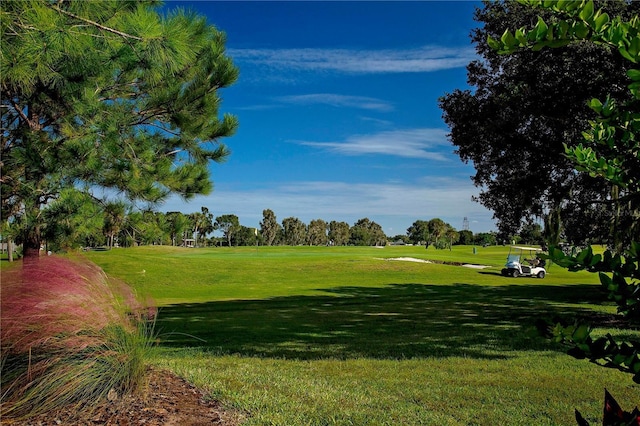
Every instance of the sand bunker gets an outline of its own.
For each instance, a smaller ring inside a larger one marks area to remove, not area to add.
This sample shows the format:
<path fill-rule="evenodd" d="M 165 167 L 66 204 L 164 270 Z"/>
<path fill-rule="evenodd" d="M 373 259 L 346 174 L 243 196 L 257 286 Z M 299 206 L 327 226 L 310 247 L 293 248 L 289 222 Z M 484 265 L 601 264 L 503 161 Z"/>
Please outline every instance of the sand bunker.
<path fill-rule="evenodd" d="M 486 265 L 470 264 L 464 264 L 460 266 L 476 269 L 483 269 L 491 267 Z"/>
<path fill-rule="evenodd" d="M 426 263 L 430 264 L 434 262 L 428 260 L 415 258 L 411 257 L 400 257 L 396 258 L 378 258 L 379 260 L 394 261 L 406 261 L 413 262 Z M 442 262 L 442 263 L 451 265 L 455 266 L 459 266 L 476 269 L 480 269 L 489 268 L 490 266 L 485 265 L 471 264 L 467 264 Z M 435 262 L 438 263 L 440 262 Z"/>
<path fill-rule="evenodd" d="M 424 263 L 433 263 L 427 260 L 409 257 L 400 257 L 398 258 L 386 258 L 382 260 L 393 261 L 406 261 Z"/>

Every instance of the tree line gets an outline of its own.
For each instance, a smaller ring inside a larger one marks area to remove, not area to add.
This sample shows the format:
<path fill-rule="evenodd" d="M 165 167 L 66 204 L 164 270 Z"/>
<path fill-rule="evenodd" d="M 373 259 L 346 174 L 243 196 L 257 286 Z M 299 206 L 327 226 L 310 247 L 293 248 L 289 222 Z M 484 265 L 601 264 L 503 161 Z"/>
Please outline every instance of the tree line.
<path fill-rule="evenodd" d="M 387 236 L 379 224 L 367 218 L 360 219 L 351 225 L 344 221 L 313 219 L 308 224 L 296 217 L 287 217 L 279 222 L 272 209 L 265 209 L 258 227 L 243 226 L 236 214 L 215 215 L 206 207 L 201 207 L 200 211 L 190 213 L 137 210 L 121 201 L 101 202 L 79 191 L 66 191 L 44 210 L 41 230 L 44 250 L 56 252 L 95 247 L 128 247 L 144 245 L 162 245 L 196 247 L 219 246 L 287 245 L 336 246 L 379 246 L 389 244 L 410 244 L 443 249 L 459 244 L 493 245 L 505 242 L 494 232 L 474 233 L 468 230 L 458 230 L 441 219 L 417 220 L 403 234 Z M 542 229 L 538 224 L 523 228 L 520 234 L 508 240 L 542 245 Z M 5 242 L 11 240 L 22 245 L 22 222 L 15 221 L 10 224 L 5 223 L 2 233 Z M 212 235 L 217 231 L 221 236 Z"/>

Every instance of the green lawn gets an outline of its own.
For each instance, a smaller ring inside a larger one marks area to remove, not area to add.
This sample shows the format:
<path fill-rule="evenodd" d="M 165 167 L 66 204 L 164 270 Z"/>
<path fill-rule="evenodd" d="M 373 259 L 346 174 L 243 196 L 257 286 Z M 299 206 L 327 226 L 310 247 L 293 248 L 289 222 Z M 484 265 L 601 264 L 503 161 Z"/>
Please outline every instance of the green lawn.
<path fill-rule="evenodd" d="M 616 311 L 614 306 L 603 302 L 596 276 L 586 273 L 571 273 L 552 265 L 545 279 L 501 277 L 499 273 L 505 261 L 508 247 L 477 248 L 456 246 L 452 251 L 420 247 L 261 247 L 194 249 L 143 247 L 90 253 L 86 256 L 145 295 L 150 295 L 161 308 L 157 328 L 161 342 L 155 362 L 183 376 L 229 406 L 247 414 L 246 424 L 261 425 L 383 425 L 462 425 L 573 425 L 573 411 L 576 407 L 595 425 L 599 420 L 605 386 L 627 409 L 638 404 L 639 387 L 627 375 L 566 356 L 563 349 L 537 337 L 533 327 L 536 319 L 558 317 L 596 320 Z M 403 257 L 489 265 L 483 270 L 451 265 L 384 260 Z M 637 332 L 598 329 L 599 333 L 640 336 Z"/>

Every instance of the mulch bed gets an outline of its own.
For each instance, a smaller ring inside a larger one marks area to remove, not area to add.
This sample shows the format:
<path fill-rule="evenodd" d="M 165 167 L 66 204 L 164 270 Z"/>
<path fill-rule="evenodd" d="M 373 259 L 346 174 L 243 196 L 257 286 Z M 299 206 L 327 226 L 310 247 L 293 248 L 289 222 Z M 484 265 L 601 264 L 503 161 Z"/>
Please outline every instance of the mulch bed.
<path fill-rule="evenodd" d="M 89 412 L 78 412 L 72 409 L 61 409 L 24 420 L 1 419 L 2 425 L 21 426 L 50 426 L 67 425 L 90 426 L 102 425 L 117 426 L 141 425 L 150 426 L 200 426 L 209 425 L 232 426 L 240 425 L 245 416 L 238 412 L 223 408 L 217 401 L 210 400 L 199 390 L 181 378 L 168 371 L 151 368 L 149 372 L 149 382 L 146 392 L 136 395 L 120 396 L 110 392 L 109 398 Z"/>

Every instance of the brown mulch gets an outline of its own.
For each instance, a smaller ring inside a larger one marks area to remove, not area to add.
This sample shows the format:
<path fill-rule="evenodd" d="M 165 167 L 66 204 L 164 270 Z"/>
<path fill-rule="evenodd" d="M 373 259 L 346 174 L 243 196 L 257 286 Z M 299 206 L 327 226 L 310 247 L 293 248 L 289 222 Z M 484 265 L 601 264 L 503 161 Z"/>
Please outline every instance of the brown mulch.
<path fill-rule="evenodd" d="M 168 371 L 152 368 L 149 372 L 149 383 L 147 389 L 138 395 L 119 396 L 114 392 L 109 394 L 108 399 L 89 412 L 84 413 L 71 409 L 61 409 L 25 420 L 15 420 L 4 418 L 0 421 L 1 425 L 22 426 L 54 426 L 63 425 L 94 426 L 98 425 L 123 426 L 143 425 L 148 426 L 203 426 L 208 425 L 239 426 L 244 417 L 241 413 L 224 408 L 216 401 L 211 400 L 202 392 L 181 378 Z"/>

